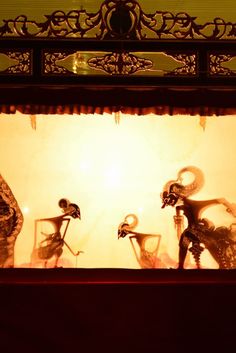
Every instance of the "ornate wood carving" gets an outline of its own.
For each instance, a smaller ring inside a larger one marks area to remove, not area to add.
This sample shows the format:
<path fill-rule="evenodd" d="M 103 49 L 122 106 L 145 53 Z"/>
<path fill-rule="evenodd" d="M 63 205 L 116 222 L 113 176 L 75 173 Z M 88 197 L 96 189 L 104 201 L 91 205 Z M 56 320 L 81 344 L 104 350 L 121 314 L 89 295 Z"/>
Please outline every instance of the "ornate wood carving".
<path fill-rule="evenodd" d="M 16 74 L 27 75 L 31 74 L 32 68 L 32 63 L 31 52 L 30 50 L 18 49 L 10 49 L 8 50 L 0 49 L 0 75 L 5 74 Z"/>
<path fill-rule="evenodd" d="M 236 55 L 232 54 L 210 54 L 209 57 L 209 74 L 212 76 L 224 76 L 231 77 L 236 75 L 236 66 L 235 64 L 233 69 L 230 64 L 234 64 L 236 59 Z"/>
<path fill-rule="evenodd" d="M 65 75 L 69 76 L 74 75 L 93 75 L 99 72 L 104 75 L 131 75 L 139 73 L 141 74 L 155 77 L 156 76 L 197 76 L 197 55 L 192 52 L 183 54 L 171 52 L 155 52 L 151 53 L 147 52 L 141 52 L 143 53 L 121 51 L 108 53 L 95 52 L 87 52 L 67 50 L 67 51 L 49 51 L 44 51 L 43 58 L 43 73 L 46 75 Z"/>
<path fill-rule="evenodd" d="M 85 9 L 77 10 L 76 9 L 66 13 L 60 10 L 55 11 L 51 14 L 45 16 L 46 20 L 42 22 L 35 21 L 22 14 L 13 19 L 5 19 L 3 26 L 0 27 L 0 37 L 21 37 L 32 38 L 36 37 L 57 38 L 75 38 L 80 39 L 93 38 L 98 40 L 105 39 L 120 40 L 118 39 L 129 40 L 164 39 L 186 40 L 184 39 L 207 40 L 217 40 L 221 39 L 236 40 L 236 23 L 229 22 L 221 18 L 214 18 L 212 21 L 200 24 L 197 18 L 184 12 L 175 14 L 171 12 L 163 11 L 155 11 L 155 13 L 149 14 L 144 12 L 138 2 L 133 0 L 105 0 L 96 13 L 89 13 Z"/>

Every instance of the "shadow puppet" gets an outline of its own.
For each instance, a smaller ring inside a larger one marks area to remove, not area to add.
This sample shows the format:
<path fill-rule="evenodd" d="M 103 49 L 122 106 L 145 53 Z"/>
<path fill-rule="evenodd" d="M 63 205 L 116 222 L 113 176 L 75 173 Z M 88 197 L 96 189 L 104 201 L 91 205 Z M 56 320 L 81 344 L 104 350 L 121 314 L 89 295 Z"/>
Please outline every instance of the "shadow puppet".
<path fill-rule="evenodd" d="M 166 253 L 159 256 L 158 254 L 161 240 L 161 235 L 157 234 L 141 233 L 134 230 L 138 224 L 138 217 L 134 214 L 128 214 L 118 228 L 118 239 L 123 238 L 129 235 L 129 239 L 137 261 L 142 269 L 153 268 L 167 268 L 171 266 L 175 265 L 175 263 Z"/>
<path fill-rule="evenodd" d="M 221 204 L 225 206 L 227 211 L 234 217 L 236 217 L 236 205 L 228 202 L 225 198 L 219 198 L 208 200 L 204 200 L 200 201 L 189 199 L 190 196 L 198 192 L 204 184 L 204 176 L 201 170 L 194 166 L 190 166 L 184 168 L 179 171 L 177 179 L 167 182 L 161 195 L 163 204 L 162 208 L 169 206 L 175 207 L 176 213 L 174 218 L 177 229 L 177 233 L 179 237 L 179 259 L 178 268 L 183 270 L 188 249 L 193 255 L 195 262 L 197 268 L 201 268 L 200 257 L 205 248 L 207 249 L 218 264 L 220 269 L 229 269 L 236 268 L 236 228 L 234 222 L 229 228 L 225 227 L 221 227 L 215 228 L 214 224 L 205 218 L 201 218 L 202 212 L 207 208 L 217 204 Z M 193 173 L 194 181 L 186 185 L 183 184 L 183 174 L 187 172 Z M 186 229 L 180 234 L 181 228 L 183 228 L 183 218 L 182 213 L 186 218 L 188 223 Z"/>
<path fill-rule="evenodd" d="M 81 215 L 79 206 L 73 203 L 66 199 L 60 199 L 58 204 L 64 214 L 56 217 L 39 219 L 35 220 L 35 228 L 34 245 L 31 257 L 31 267 L 35 266 L 39 263 L 44 262 L 44 268 L 50 267 L 52 265 L 48 266 L 48 261 L 53 258 L 55 258 L 54 264 L 52 267 L 58 267 L 58 261 L 63 252 L 63 246 L 65 245 L 76 258 L 82 251 L 74 252 L 65 240 L 65 238 L 71 218 L 77 219 L 81 219 Z M 44 222 L 49 223 L 53 226 L 54 232 L 50 234 L 40 231 L 39 226 L 43 224 Z M 46 238 L 39 242 L 39 246 L 37 243 L 38 236 L 38 232 Z M 63 230 L 61 229 L 65 226 Z"/>
<path fill-rule="evenodd" d="M 15 244 L 17 237 L 21 230 L 23 225 L 23 217 L 22 213 L 14 196 L 10 188 L 6 182 L 0 174 L 0 268 L 9 268 L 14 267 L 14 250 Z"/>

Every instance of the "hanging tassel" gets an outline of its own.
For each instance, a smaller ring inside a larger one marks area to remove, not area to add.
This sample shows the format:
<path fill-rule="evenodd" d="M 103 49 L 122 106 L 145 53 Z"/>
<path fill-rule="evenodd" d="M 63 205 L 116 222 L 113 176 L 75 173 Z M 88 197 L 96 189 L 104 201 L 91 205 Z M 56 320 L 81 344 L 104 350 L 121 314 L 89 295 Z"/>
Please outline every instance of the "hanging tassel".
<path fill-rule="evenodd" d="M 32 129 L 35 130 L 36 130 L 36 115 L 30 115 L 30 120 Z"/>
<path fill-rule="evenodd" d="M 206 128 L 207 119 L 206 116 L 201 116 L 200 119 L 199 124 L 200 122 L 200 125 L 203 129 L 204 132 Z"/>
<path fill-rule="evenodd" d="M 118 111 L 114 113 L 115 122 L 118 126 L 120 123 L 120 111 Z"/>

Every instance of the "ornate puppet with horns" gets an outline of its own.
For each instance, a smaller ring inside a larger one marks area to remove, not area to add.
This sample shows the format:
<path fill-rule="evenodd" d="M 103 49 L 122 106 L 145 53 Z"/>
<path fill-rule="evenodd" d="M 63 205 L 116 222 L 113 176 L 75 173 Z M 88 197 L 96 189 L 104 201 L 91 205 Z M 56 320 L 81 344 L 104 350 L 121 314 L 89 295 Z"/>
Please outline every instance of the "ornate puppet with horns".
<path fill-rule="evenodd" d="M 201 170 L 194 166 L 189 166 L 180 170 L 176 180 L 172 180 L 166 183 L 161 195 L 163 203 L 162 208 L 166 206 L 176 206 L 176 216 L 174 216 L 175 223 L 177 227 L 177 233 L 179 240 L 179 269 L 184 268 L 184 264 L 190 242 L 192 246 L 190 249 L 195 260 L 197 268 L 200 268 L 200 255 L 204 249 L 203 244 L 217 262 L 220 268 L 236 268 L 236 241 L 234 242 L 232 235 L 234 231 L 233 223 L 230 228 L 223 227 L 215 228 L 213 224 L 205 218 L 201 218 L 202 212 L 209 207 L 220 203 L 226 207 L 226 211 L 236 217 L 236 205 L 228 202 L 225 198 L 219 198 L 199 201 L 189 199 L 189 197 L 198 192 L 204 184 L 204 176 Z M 186 185 L 183 184 L 183 174 L 187 172 L 193 173 L 194 181 Z M 183 217 L 181 211 L 187 219 L 188 224 L 186 229 L 183 231 Z M 230 248 L 230 257 L 229 255 Z"/>

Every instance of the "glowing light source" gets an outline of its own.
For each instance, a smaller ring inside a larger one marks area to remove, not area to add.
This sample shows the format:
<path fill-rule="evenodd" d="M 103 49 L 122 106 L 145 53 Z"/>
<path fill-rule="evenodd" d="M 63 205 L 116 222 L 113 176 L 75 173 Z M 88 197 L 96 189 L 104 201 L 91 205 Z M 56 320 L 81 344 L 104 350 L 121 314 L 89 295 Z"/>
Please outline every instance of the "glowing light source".
<path fill-rule="evenodd" d="M 28 214 L 30 210 L 29 211 L 29 207 L 25 206 L 22 208 L 23 215 L 24 214 Z"/>
<path fill-rule="evenodd" d="M 222 119 L 212 117 L 208 124 L 205 133 L 200 126 L 198 117 L 160 117 L 156 116 L 134 117 L 122 115 L 120 125 L 116 126 L 110 115 L 97 116 L 96 114 L 84 117 L 82 114 L 74 119 L 70 116 L 37 116 L 37 131 L 29 133 L 28 116 L 13 120 L 8 116 L 2 116 L 0 124 L 2 135 L 0 143 L 0 151 L 8 146 L 7 153 L 0 153 L 1 171 L 6 174 L 15 193 L 25 218 L 24 228 L 17 241 L 16 264 L 25 263 L 32 250 L 33 229 L 34 219 L 61 215 L 56 201 L 65 196 L 79 204 L 82 216 L 81 222 L 71 222 L 68 235 L 71 246 L 76 249 L 81 247 L 86 255 L 80 257 L 78 265 L 82 267 L 139 267 L 126 241 L 117 243 L 117 228 L 125 214 L 136 213 L 140 220 L 139 229 L 142 233 L 148 232 L 162 234 L 160 252 L 166 251 L 170 257 L 175 259 L 178 249 L 178 241 L 173 221 L 174 209 L 169 208 L 162 212 L 160 194 L 166 181 L 184 166 L 191 165 L 199 166 L 206 176 L 205 187 L 195 196 L 199 199 L 224 196 L 232 202 L 236 202 L 236 194 L 234 183 L 236 172 L 233 161 L 236 143 L 234 137 L 236 126 L 236 120 L 229 117 Z M 232 220 L 230 215 L 217 208 L 203 214 L 218 226 L 231 224 Z M 62 259 L 73 261 L 65 248 Z M 210 266 L 206 254 L 202 261 L 205 267 Z M 184 182 L 191 181 L 191 175 L 184 174 Z M 222 184 L 222 178 L 230 176 L 226 181 Z M 52 233 L 54 229 L 48 229 L 48 233 Z M 26 201 L 30 200 L 30 208 Z M 17 159 L 14 157 L 17 150 Z M 14 164 L 8 162 L 14 160 Z"/>
<path fill-rule="evenodd" d="M 90 169 L 91 165 L 89 161 L 87 160 L 83 160 L 85 161 L 81 161 L 80 164 L 80 169 L 83 171 L 88 171 Z"/>
<path fill-rule="evenodd" d="M 142 214 L 144 210 L 144 208 L 143 207 L 139 207 L 137 210 L 137 213 Z"/>

